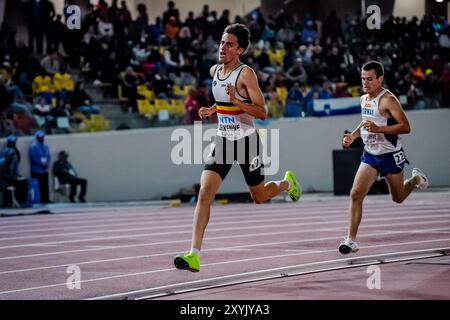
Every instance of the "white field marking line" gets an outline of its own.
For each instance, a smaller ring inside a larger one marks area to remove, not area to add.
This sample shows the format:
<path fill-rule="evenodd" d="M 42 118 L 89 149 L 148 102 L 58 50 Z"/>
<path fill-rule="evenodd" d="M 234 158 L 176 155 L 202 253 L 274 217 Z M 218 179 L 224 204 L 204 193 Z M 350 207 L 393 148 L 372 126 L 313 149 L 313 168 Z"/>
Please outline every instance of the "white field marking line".
<path fill-rule="evenodd" d="M 281 258 L 304 255 L 327 253 L 336 251 L 336 249 L 332 250 L 317 250 L 314 252 L 308 252 L 296 253 L 281 255 L 276 255 L 253 258 L 246 259 L 232 260 L 225 261 L 213 263 L 205 264 L 201 267 L 204 267 L 218 265 L 238 263 L 279 258 Z M 177 270 L 174 268 L 165 268 L 167 269 L 162 269 L 126 274 L 110 276 L 78 281 L 75 283 L 87 283 L 106 280 L 136 276 L 145 275 L 149 274 Z M 0 291 L 0 295 L 34 290 L 39 289 L 43 289 L 62 286 L 66 286 L 66 282 L 63 283 L 26 288 L 4 291 Z M 400 246 L 404 243 L 395 243 L 393 244 L 379 244 L 379 245 L 360 247 L 363 248 L 370 248 L 394 246 Z M 312 262 L 314 263 L 301 264 L 294 267 L 305 266 L 319 262 Z M 349 260 L 347 259 L 341 259 L 331 260 L 327 262 L 334 261 L 338 262 L 344 260 Z M 232 276 L 237 276 L 246 274 L 248 273 L 233 274 Z M 145 290 L 154 289 L 159 289 L 159 287 L 154 288 L 149 288 Z M 360 259 L 366 258 L 369 256 L 361 256 Z M 322 261 L 318 263 L 325 263 L 328 261 Z M 397 254 L 405 253 L 403 252 L 398 252 Z M 270 269 L 264 269 L 267 270 L 272 270 Z M 253 271 L 249 273 L 256 272 Z M 161 287 L 164 288 L 165 286 Z"/>
<path fill-rule="evenodd" d="M 143 233 L 130 235 L 114 236 L 90 238 L 47 242 L 40 242 L 5 246 L 1 246 L 0 250 L 16 248 L 30 247 L 52 245 L 74 243 L 78 243 L 96 241 L 122 239 L 128 239 L 160 235 L 183 234 L 191 231 L 172 231 L 168 232 L 163 232 L 148 234 L 150 233 Z M 265 225 L 242 227 L 214 228 L 209 230 L 209 232 L 214 232 L 242 230 L 249 230 L 265 228 L 292 227 L 301 225 L 305 226 L 336 223 L 341 223 L 343 219 L 338 219 L 340 220 L 297 223 Z M 365 220 L 368 222 L 390 220 L 388 221 L 401 220 L 410 220 L 412 217 L 385 217 L 383 218 L 369 218 Z M 424 219 L 449 217 L 448 213 L 447 214 L 436 215 L 422 216 L 415 219 Z M 277 219 L 272 219 L 272 221 L 280 221 Z"/>
<path fill-rule="evenodd" d="M 432 249 L 414 250 L 391 253 L 367 255 L 360 258 L 364 259 L 379 258 L 375 261 L 371 262 L 363 262 L 353 263 L 353 261 L 358 261 L 358 259 L 353 257 L 338 259 L 328 260 L 274 268 L 251 271 L 204 279 L 172 284 L 156 287 L 116 293 L 108 295 L 90 298 L 84 300 L 96 300 L 116 298 L 141 293 L 147 293 L 150 291 L 156 292 L 150 296 L 146 296 L 135 298 L 138 300 L 150 299 L 168 295 L 189 293 L 200 290 L 219 288 L 226 286 L 249 283 L 257 281 L 278 279 L 283 277 L 284 271 L 301 268 L 346 262 L 348 263 L 343 266 L 334 267 L 323 269 L 323 268 L 300 272 L 294 271 L 288 274 L 293 276 L 326 271 L 333 271 L 354 268 L 359 268 L 372 265 L 383 264 L 382 260 L 387 261 L 384 263 L 389 263 L 405 261 L 410 261 L 420 259 L 427 259 L 441 257 L 446 254 L 438 251 L 448 251 L 448 248 L 430 248 Z M 272 276 L 260 278 L 230 282 L 194 287 L 190 289 L 174 290 L 166 291 L 169 289 L 186 287 L 188 285 L 207 283 L 211 281 L 224 280 L 249 276 L 255 276 L 259 274 L 270 273 L 277 272 L 277 276 Z M 414 255 L 408 258 L 401 258 L 393 259 L 388 257 L 395 257 L 395 255 L 403 256 Z M 418 256 L 418 254 L 425 254 L 430 252 L 435 254 L 431 254 Z M 155 293 L 162 290 L 166 292 Z M 386 257 L 389 259 L 384 259 Z"/>
<path fill-rule="evenodd" d="M 77 232 L 40 235 L 36 235 L 13 237 L 0 238 L 0 241 L 19 240 L 38 238 L 58 237 L 61 236 L 65 237 L 69 236 L 78 235 L 96 234 L 113 233 L 121 232 L 140 231 L 148 230 L 149 231 L 165 229 L 178 229 L 192 226 L 192 221 L 189 224 L 162 226 L 159 223 L 158 226 L 123 229 L 113 229 L 89 231 L 83 231 Z M 336 215 L 306 216 L 290 217 L 291 215 L 286 215 L 282 214 L 274 218 L 267 219 L 262 218 L 251 220 L 244 220 L 236 221 L 236 220 L 225 222 L 211 221 L 215 226 L 220 225 L 230 225 L 237 224 L 241 225 L 247 223 L 254 223 L 273 222 L 271 221 L 279 222 L 300 220 L 321 219 L 332 218 Z M 372 213 L 370 217 L 379 217 L 388 216 L 394 218 L 392 215 L 381 213 Z M 139 225 L 155 224 L 153 222 L 144 222 Z M 422 215 L 409 216 L 408 218 L 423 217 L 423 213 Z M 126 225 L 124 223 L 120 226 Z M 430 216 L 426 217 L 430 219 Z M 137 222 L 132 224 L 138 224 Z"/>
<path fill-rule="evenodd" d="M 79 265 L 100 263 L 104 262 L 119 261 L 133 259 L 148 258 L 167 255 L 173 255 L 179 253 L 177 250 L 172 252 L 166 252 L 148 255 L 135 256 L 98 260 L 93 260 L 52 266 L 31 268 L 24 269 L 18 270 L 12 270 L 0 272 L 0 274 L 5 274 L 13 272 L 31 271 L 36 270 L 55 268 L 63 266 L 73 265 L 74 264 Z M 307 239 L 284 241 L 262 243 L 233 246 L 214 248 L 203 249 L 202 252 L 211 251 L 215 251 L 232 249 L 243 248 L 252 248 L 262 246 L 275 245 L 286 244 L 301 243 L 313 241 L 317 241 L 332 240 L 340 239 L 343 237 L 323 237 L 316 239 Z M 394 234 L 399 234 L 412 232 L 417 233 L 429 232 L 437 230 L 449 230 L 449 228 L 433 228 L 431 229 L 420 229 L 409 231 L 402 231 L 378 232 L 363 235 L 359 237 L 367 237 L 375 235 Z M 448 239 L 438 239 L 432 241 L 444 241 Z M 401 226 L 405 226 L 405 224 L 396 224 Z M 363 227 L 360 229 L 368 229 L 368 227 Z M 338 228 L 334 228 L 329 230 L 339 229 Z M 406 224 L 407 227 L 412 224 Z M 395 224 L 390 226 L 396 226 Z M 184 240 L 186 242 L 190 240 Z M 425 240 L 426 242 L 431 240 Z M 422 232 L 418 231 L 422 230 Z"/>
<path fill-rule="evenodd" d="M 13 217 L 6 217 L 3 221 L 5 226 L 12 224 L 25 225 L 38 223 L 42 224 L 52 222 L 73 222 L 81 220 L 90 222 L 97 221 L 103 221 L 107 217 L 114 219 L 128 219 L 136 217 L 149 217 L 151 218 L 171 216 L 177 217 L 183 215 L 186 211 L 193 212 L 196 207 L 182 207 L 177 209 L 169 208 L 162 208 L 153 212 L 150 211 L 133 213 L 123 212 L 117 212 L 113 208 L 109 208 L 110 212 L 105 212 L 101 214 L 95 213 L 85 213 L 81 212 L 70 215 L 66 214 L 55 214 L 48 217 L 40 215 L 41 216 L 22 216 L 13 221 L 12 222 Z M 254 204 L 237 205 L 232 204 L 225 206 L 212 206 L 213 212 L 236 213 L 242 213 L 243 209 L 250 208 Z M 245 210 L 254 215 L 266 212 L 268 213 L 273 212 L 273 206 L 277 204 L 269 204 L 259 207 L 258 211 L 252 210 Z M 278 209 L 287 210 L 294 210 L 298 209 L 298 203 L 294 203 Z M 307 209 L 322 209 L 329 208 L 329 206 L 311 206 L 303 205 L 300 207 Z M 31 221 L 29 220 L 35 218 Z"/>
<path fill-rule="evenodd" d="M 73 226 L 73 222 L 69 227 L 65 227 L 41 229 L 35 229 L 25 230 L 22 228 L 16 230 L 12 230 L 0 232 L 0 234 L 14 234 L 26 232 L 28 233 L 53 231 L 56 230 L 60 231 L 76 229 L 76 230 L 94 228 L 93 233 L 99 233 L 103 232 L 97 228 L 104 228 L 108 227 L 137 225 L 141 226 L 147 224 L 155 224 L 154 220 L 145 222 L 140 221 L 124 223 L 102 224 L 98 226 L 90 224 L 86 226 Z M 330 210 L 328 211 L 320 211 L 313 213 L 310 215 L 299 214 L 298 211 L 286 213 L 282 215 L 288 217 L 291 216 L 301 217 L 304 219 L 322 219 L 337 216 L 341 216 L 342 212 L 341 210 Z M 191 224 L 192 224 L 192 216 L 181 219 L 179 218 L 173 220 L 177 222 L 177 226 L 173 226 L 173 222 L 167 219 L 162 221 L 159 225 L 167 223 L 168 224 L 172 224 L 171 228 L 175 228 L 179 227 L 180 220 L 185 220 Z M 210 221 L 215 224 L 219 221 L 228 220 L 236 221 L 234 216 L 213 216 Z M 364 214 L 369 214 L 372 216 L 392 216 L 392 214 L 384 212 L 380 213 L 376 210 L 373 214 L 371 210 L 366 210 Z M 401 215 L 407 212 L 409 217 L 411 212 L 412 211 L 407 211 L 396 211 L 395 215 Z M 443 210 L 443 212 L 450 212 L 450 209 L 440 209 L 432 211 L 436 214 L 438 210 Z M 0 240 L 21 239 L 20 236 L 16 238 L 2 238 Z M 119 229 L 109 229 L 105 232 L 112 232 Z M 258 215 L 258 219 L 262 220 L 262 215 Z M 28 236 L 31 237 L 39 237 L 38 235 Z M 44 235 L 43 237 L 54 236 L 52 235 Z M 245 216 L 240 215 L 239 218 L 244 218 Z M 424 214 L 422 209 L 419 213 Z M 64 235 L 68 235 L 70 233 L 64 233 Z"/>
<path fill-rule="evenodd" d="M 155 254 L 135 256 L 98 260 L 94 260 L 56 265 L 43 267 L 39 267 L 5 271 L 1 271 L 0 274 L 16 273 L 17 272 L 33 271 L 56 268 L 61 267 L 65 267 L 71 265 L 80 265 L 93 264 L 107 262 L 119 261 L 136 259 L 149 258 L 161 256 L 172 255 L 179 253 L 178 251 L 173 251 L 171 252 L 164 252 Z M 249 244 L 243 245 L 212 248 L 203 249 L 202 252 L 217 251 L 232 251 L 236 249 L 247 250 L 251 250 L 256 247 L 263 246 L 282 245 L 308 242 L 313 241 L 318 242 L 316 241 L 333 240 L 340 239 L 343 237 L 322 237 L 315 239 L 306 239 L 285 241 L 271 242 L 253 244 Z M 415 243 L 439 241 L 445 241 L 450 240 L 450 239 L 423 240 L 425 241 L 411 242 Z M 362 237 L 366 237 L 383 234 L 387 232 L 378 232 L 363 235 Z M 316 251 L 314 250 L 309 250 L 305 249 L 303 250 L 294 250 L 299 252 L 302 251 Z M 429 229 L 425 232 L 434 232 L 432 231 L 437 229 Z"/>
<path fill-rule="evenodd" d="M 83 249 L 71 250 L 33 254 L 13 256 L 1 257 L 0 260 L 7 260 L 23 258 L 36 257 L 64 254 L 73 253 L 87 252 L 107 250 L 142 247 L 160 245 L 179 243 L 190 242 L 192 239 L 184 239 L 182 240 L 177 240 L 158 242 L 139 244 L 117 246 Z M 325 232 L 341 230 L 346 230 L 346 227 L 335 227 L 331 228 L 312 229 L 289 231 L 249 234 L 240 235 L 213 237 L 206 237 L 204 238 L 209 241 L 216 240 L 244 238 L 262 236 L 267 236 L 283 234 L 307 233 L 310 232 Z M 437 223 L 441 224 L 443 222 L 437 221 L 439 222 L 415 222 L 417 223 L 382 224 L 370 226 L 364 226 L 361 228 L 375 228 L 382 227 L 403 226 L 418 225 L 433 224 Z M 448 228 L 436 228 L 430 230 L 448 230 Z"/>
<path fill-rule="evenodd" d="M 181 210 L 185 209 L 194 211 L 194 206 L 189 206 L 175 209 L 166 206 L 158 208 L 143 206 L 136 210 L 131 207 L 115 207 L 101 208 L 103 212 L 99 212 L 93 208 L 79 208 L 75 211 L 71 213 L 67 213 L 63 210 L 53 209 L 56 215 L 29 215 L 17 217 L 5 217 L 4 223 L 32 223 L 36 221 L 43 221 L 48 222 L 72 220 L 82 213 L 84 219 L 92 219 L 96 220 L 101 218 L 115 216 L 135 216 L 137 217 L 143 215 L 147 216 L 151 215 L 155 216 L 162 215 L 175 215 L 179 214 Z M 317 202 L 313 203 L 305 202 L 294 203 L 288 202 L 282 203 L 267 203 L 259 207 L 259 210 L 266 210 L 273 211 L 271 207 L 275 206 L 279 209 L 288 209 L 299 205 L 303 208 L 329 208 L 331 204 L 327 203 Z M 251 203 L 245 204 L 236 204 L 232 203 L 225 206 L 212 205 L 213 211 L 240 212 L 244 208 L 255 205 Z M 370 205 L 376 207 L 385 207 L 387 204 L 380 202 L 375 202 Z M 411 202 L 403 205 L 404 206 L 413 207 Z M 432 203 L 432 205 L 443 206 L 438 203 Z M 344 206 L 348 206 L 347 199 Z M 341 203 L 334 203 L 335 206 Z"/>
<path fill-rule="evenodd" d="M 331 213 L 341 214 L 343 212 L 347 212 L 349 208 L 331 210 L 328 208 L 321 209 L 315 208 L 308 210 L 304 208 L 293 207 L 288 210 L 283 210 L 287 216 L 289 214 L 315 217 L 319 217 Z M 83 217 L 77 216 L 80 218 L 68 223 L 65 221 L 57 221 L 51 224 L 52 228 L 41 229 L 47 231 L 53 230 L 70 229 L 83 227 L 93 228 L 104 225 L 105 219 L 100 220 L 100 225 L 93 225 L 92 222 L 86 221 Z M 215 213 L 211 219 L 232 219 L 235 217 L 243 218 L 244 217 L 256 217 L 269 216 L 273 215 L 273 210 L 269 210 L 250 212 L 241 210 L 234 213 L 227 211 L 220 213 Z M 23 224 L 4 226 L 0 234 L 22 232 L 31 232 L 35 231 L 37 226 L 43 225 L 48 227 L 50 223 L 36 223 L 26 226 Z M 172 217 L 163 216 L 162 219 L 155 219 L 154 217 L 144 216 L 142 217 L 151 219 L 151 222 L 159 221 L 164 222 L 177 221 L 180 219 L 192 219 L 192 213 L 184 211 L 183 214 L 177 217 Z M 403 205 L 395 210 L 395 214 L 409 214 L 412 212 L 423 212 L 423 208 L 419 208 L 412 210 Z M 109 223 L 108 226 L 121 225 L 126 221 L 130 221 L 130 218 L 122 217 L 123 218 L 111 219 L 107 219 L 108 222 L 113 221 L 118 223 Z M 380 210 L 372 208 L 365 208 L 365 212 L 368 214 L 379 212 Z M 431 208 L 427 207 L 427 211 L 436 211 L 449 210 L 450 208 Z M 61 224 L 65 228 L 53 228 L 56 226 L 60 226 Z M 382 212 L 386 212 L 386 207 L 382 208 Z M 130 223 L 133 224 L 140 223 L 140 221 Z M 304 215 L 306 211 L 308 215 Z"/>
<path fill-rule="evenodd" d="M 79 218 L 72 221 L 54 221 L 44 222 L 25 224 L 18 223 L 17 225 L 0 226 L 0 230 L 12 229 L 12 231 L 20 231 L 27 227 L 32 230 L 37 226 L 58 226 L 77 225 L 81 224 L 81 228 L 84 225 L 88 226 L 92 226 L 92 222 L 97 222 L 101 223 L 105 222 L 105 218 L 97 219 L 95 221 L 92 219 L 88 221 L 79 215 Z M 147 218 L 154 222 L 155 221 L 177 221 L 178 219 L 186 217 L 192 219 L 193 211 L 193 207 L 188 211 L 183 211 L 183 213 L 178 216 L 172 216 L 168 217 L 162 214 L 161 219 L 157 219 L 154 217 L 143 214 L 143 215 L 135 218 Z M 244 212 L 247 216 L 254 216 L 269 215 L 273 213 L 273 210 L 263 210 L 256 212 Z M 243 211 L 236 210 L 235 212 L 225 211 L 222 213 L 227 215 L 225 217 L 243 217 Z M 130 221 L 131 217 L 118 217 L 116 218 L 108 218 L 107 221 L 112 221 L 117 222 L 118 225 L 121 222 Z M 299 212 L 299 208 L 294 207 L 284 211 L 286 211 L 286 213 L 290 213 L 294 214 Z M 335 210 L 336 213 L 342 212 L 342 210 Z M 324 212 L 324 210 L 320 209 L 316 212 Z M 217 211 L 214 215 L 218 215 Z"/>
<path fill-rule="evenodd" d="M 46 235 L 39 235 L 4 238 L 0 238 L 0 241 L 11 240 L 57 236 L 61 236 L 72 235 L 109 232 L 134 231 L 139 230 L 150 230 L 149 228 L 133 228 L 131 229 L 113 229 L 89 231 L 70 233 L 65 233 Z M 337 216 L 335 215 L 328 215 L 328 212 L 320 215 L 313 214 L 309 216 L 300 215 L 296 212 L 296 217 L 288 218 L 294 215 L 291 213 L 284 214 L 277 216 L 278 218 L 287 217 L 286 219 L 297 219 L 301 220 L 316 219 L 322 219 Z M 219 217 L 211 219 L 211 223 L 218 224 L 236 224 L 245 223 L 245 221 L 240 220 L 236 221 L 235 217 Z M 152 227 L 151 230 L 153 230 L 168 228 L 173 228 L 188 227 L 192 226 L 192 217 L 190 216 L 183 220 L 191 222 L 189 224 L 181 225 L 173 225 L 173 221 L 166 221 L 170 226 L 164 226 Z M 115 224 L 96 226 L 89 225 L 90 228 L 95 228 L 109 226 L 140 225 L 150 224 L 154 225 L 156 221 L 150 221 L 146 222 L 139 222 Z M 279 221 L 279 219 L 274 219 L 272 214 L 269 218 L 261 218 L 261 215 L 258 219 L 250 220 L 245 220 L 249 223 L 256 223 L 260 221 Z M 54 228 L 50 229 L 34 230 L 35 231 L 41 231 L 64 230 L 69 228 Z M 384 213 L 375 213 L 376 216 L 388 216 Z M 218 222 L 224 220 L 233 220 L 229 222 Z M 7 234 L 14 233 L 13 231 L 8 231 Z M 179 223 L 181 219 L 174 219 Z M 70 227 L 71 229 L 75 228 L 79 229 L 78 225 L 77 227 Z M 341 211 L 336 211 L 336 213 L 341 213 Z"/>
<path fill-rule="evenodd" d="M 18 223 L 14 225 L 6 225 L 4 220 L 0 219 L 4 226 L 0 226 L 0 231 L 17 227 L 22 231 L 26 226 L 32 228 L 38 226 L 51 226 L 80 224 L 84 224 L 88 226 L 95 222 L 103 223 L 106 219 L 94 215 L 92 219 L 86 219 L 86 217 L 77 214 L 69 221 L 60 219 L 56 220 L 38 220 L 38 222 L 34 222 L 26 223 L 26 221 L 18 221 Z M 183 217 L 189 212 L 192 217 L 193 207 L 187 207 L 185 208 L 180 208 L 172 214 L 168 212 L 163 212 L 159 211 L 158 215 L 165 219 L 170 215 L 173 220 Z M 326 211 L 330 208 L 329 206 L 321 207 L 313 207 L 309 208 L 304 206 L 298 206 L 292 205 L 281 210 L 289 212 L 322 211 Z M 233 208 L 218 210 L 215 207 L 214 214 L 216 215 L 225 214 L 228 216 L 237 216 L 241 217 L 243 212 L 242 208 Z M 259 207 L 258 210 L 245 211 L 245 214 L 251 216 L 258 216 L 273 213 L 274 208 L 264 207 L 266 208 Z M 122 213 L 119 217 L 108 217 L 108 221 L 116 221 L 114 222 L 128 221 L 132 218 Z M 424 210 L 420 207 L 416 208 L 411 208 L 403 205 L 401 208 L 395 208 L 395 211 L 406 212 Z M 157 218 L 147 213 L 143 213 L 134 217 L 139 218 L 149 218 L 154 221 Z M 378 208 L 367 207 L 365 210 L 386 210 L 386 206 Z M 334 212 L 348 211 L 348 205 L 346 207 L 335 209 Z M 442 205 L 437 208 L 426 207 L 429 209 L 443 210 Z"/>

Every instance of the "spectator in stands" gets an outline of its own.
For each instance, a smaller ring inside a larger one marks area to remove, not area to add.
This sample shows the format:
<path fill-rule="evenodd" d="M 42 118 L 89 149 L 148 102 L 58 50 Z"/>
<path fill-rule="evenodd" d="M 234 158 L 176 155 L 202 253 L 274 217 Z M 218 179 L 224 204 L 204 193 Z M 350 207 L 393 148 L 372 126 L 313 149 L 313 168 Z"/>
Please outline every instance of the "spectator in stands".
<path fill-rule="evenodd" d="M 76 202 L 75 197 L 77 193 L 77 186 L 79 185 L 81 188 L 78 198 L 80 202 L 86 202 L 85 197 L 87 190 L 87 180 L 79 177 L 76 171 L 72 165 L 68 160 L 69 154 L 63 150 L 58 153 L 58 159 L 53 165 L 53 175 L 58 179 L 60 184 L 70 184 L 70 191 L 69 198 L 72 203 Z"/>
<path fill-rule="evenodd" d="M 39 94 L 44 92 L 53 93 L 54 89 L 51 77 L 47 75 L 45 71 L 42 69 L 40 69 L 37 76 L 34 78 L 33 83 L 34 90 L 33 90 L 35 94 Z"/>
<path fill-rule="evenodd" d="M 59 55 L 57 51 L 52 51 L 54 52 L 51 52 L 40 61 L 41 66 L 47 74 L 52 75 L 53 75 L 59 71 L 61 66 L 61 63 Z"/>
<path fill-rule="evenodd" d="M 0 157 L 4 157 L 8 148 L 13 149 L 15 152 L 15 165 L 13 169 L 14 171 L 18 173 L 21 159 L 21 155 L 16 145 L 18 138 L 15 134 L 11 134 L 7 136 L 7 142 L 5 146 L 1 151 L 0 153 Z"/>
<path fill-rule="evenodd" d="M 137 7 L 138 15 L 135 21 L 135 25 L 137 30 L 137 33 L 139 33 L 147 28 L 149 22 L 146 7 L 146 5 L 141 3 L 137 5 Z"/>
<path fill-rule="evenodd" d="M 61 66 L 59 72 L 56 73 L 53 77 L 53 85 L 56 95 L 57 98 L 67 100 L 68 98 L 69 93 L 74 90 L 74 85 L 73 80 L 70 74 L 66 72 L 66 70 L 65 66 Z"/>
<path fill-rule="evenodd" d="M 84 83 L 81 81 L 77 81 L 75 85 L 74 91 L 70 93 L 70 95 L 69 99 L 71 107 L 75 110 L 80 107 L 84 105 L 91 104 L 92 100 L 90 96 L 88 95 L 84 89 Z"/>
<path fill-rule="evenodd" d="M 287 70 L 285 75 L 288 80 L 289 80 L 288 84 L 290 85 L 290 84 L 298 82 L 303 85 L 304 84 L 306 84 L 307 80 L 307 76 L 306 71 L 303 66 L 301 58 L 297 58 L 294 62 L 294 64 Z"/>
<path fill-rule="evenodd" d="M 39 56 L 43 51 L 43 42 L 44 36 L 48 30 L 49 27 L 55 13 L 54 7 L 51 1 L 45 0 L 30 0 L 25 3 L 25 20 L 27 24 L 28 34 L 28 45 L 32 52 L 36 52 Z"/>
<path fill-rule="evenodd" d="M 47 37 L 47 52 L 50 52 L 59 51 L 59 46 L 64 42 L 64 38 L 66 27 L 64 23 L 62 21 L 62 16 L 61 14 L 57 14 L 54 20 L 50 22 L 46 37 Z"/>
<path fill-rule="evenodd" d="M 176 7 L 175 9 L 175 4 L 173 1 L 169 1 L 167 4 L 167 10 L 163 12 L 162 24 L 165 26 L 169 21 L 170 19 L 170 17 L 175 17 L 177 22 L 178 21 L 180 20 L 179 11 Z"/>
<path fill-rule="evenodd" d="M 107 41 L 105 42 L 110 42 L 112 38 L 114 35 L 114 29 L 113 25 L 109 20 L 109 19 L 107 15 L 103 16 L 100 16 L 100 20 L 98 23 L 98 32 L 101 39 Z"/>
<path fill-rule="evenodd" d="M 130 24 L 132 20 L 131 13 L 128 8 L 125 0 L 120 2 L 119 17 L 119 21 L 121 21 L 126 26 Z"/>
<path fill-rule="evenodd" d="M 167 67 L 167 73 L 173 72 L 177 74 L 179 74 L 180 70 L 184 67 L 185 63 L 184 62 L 184 58 L 183 53 L 179 50 L 177 45 L 174 45 L 170 47 L 170 49 L 165 51 L 164 54 L 164 61 Z"/>
<path fill-rule="evenodd" d="M 291 88 L 289 89 L 286 100 L 285 112 L 285 116 L 288 117 L 292 117 L 305 116 L 304 103 L 304 98 L 300 88 L 300 86 L 298 82 L 294 82 Z"/>
<path fill-rule="evenodd" d="M 302 44 L 308 45 L 314 43 L 318 36 L 318 34 L 316 30 L 314 28 L 314 23 L 312 20 L 308 20 L 304 29 L 301 34 L 301 38 Z"/>
<path fill-rule="evenodd" d="M 44 143 L 45 137 L 45 133 L 40 130 L 35 133 L 35 137 L 32 142 L 29 149 L 29 156 L 30 162 L 31 176 L 37 179 L 39 183 L 39 187 L 41 203 L 50 203 L 49 196 L 49 182 L 48 169 L 50 164 L 51 158 L 48 146 Z"/>
<path fill-rule="evenodd" d="M 9 187 L 14 187 L 15 189 L 14 193 L 17 201 L 21 204 L 26 203 L 27 191 L 27 179 L 19 175 L 15 149 L 9 148 L 5 148 L 3 154 L 0 158 L 0 191 L 3 195 L 3 203 L 0 203 L 0 207 L 6 207 L 12 205 L 12 200 L 11 193 L 6 189 Z"/>
<path fill-rule="evenodd" d="M 153 86 L 155 93 L 156 96 L 160 98 L 167 98 L 171 95 L 173 83 L 167 76 L 163 68 L 159 67 L 158 68 L 154 68 L 155 74 L 153 78 Z"/>
<path fill-rule="evenodd" d="M 198 114 L 199 106 L 196 96 L 196 94 L 195 90 L 191 89 L 187 98 L 184 103 L 185 104 L 186 112 L 186 124 L 193 124 L 195 120 L 196 121 L 201 121 L 201 120 Z"/>
<path fill-rule="evenodd" d="M 173 42 L 171 43 L 174 43 L 178 36 L 179 30 L 180 32 L 180 27 L 178 26 L 178 22 L 176 18 L 172 16 L 173 17 L 170 17 L 168 21 L 165 25 L 164 28 L 164 32 L 167 38 Z"/>
<path fill-rule="evenodd" d="M 35 116 L 37 123 L 40 128 L 44 127 L 46 132 L 50 132 L 51 125 L 54 120 L 52 115 L 51 114 L 51 106 L 46 102 L 45 98 L 41 97 L 38 97 L 38 102 L 34 105 L 33 109 L 33 113 Z"/>

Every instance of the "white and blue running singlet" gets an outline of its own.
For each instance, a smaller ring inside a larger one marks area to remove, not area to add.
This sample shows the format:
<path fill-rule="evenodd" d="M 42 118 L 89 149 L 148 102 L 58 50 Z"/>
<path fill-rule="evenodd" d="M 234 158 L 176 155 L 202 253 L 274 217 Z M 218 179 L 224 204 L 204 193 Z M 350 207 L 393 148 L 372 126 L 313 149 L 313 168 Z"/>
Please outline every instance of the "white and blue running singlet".
<path fill-rule="evenodd" d="M 369 153 L 373 155 L 379 155 L 387 153 L 394 152 L 401 150 L 402 148 L 398 135 L 393 135 L 381 133 L 376 133 L 368 132 L 363 126 L 360 131 L 364 144 L 364 149 Z M 370 100 L 367 93 L 361 97 L 361 107 L 362 119 L 371 121 L 380 127 L 389 126 L 396 124 L 398 124 L 394 118 L 386 118 L 380 114 L 379 105 L 380 100 L 383 95 L 390 93 L 387 89 L 384 89 L 374 98 Z"/>

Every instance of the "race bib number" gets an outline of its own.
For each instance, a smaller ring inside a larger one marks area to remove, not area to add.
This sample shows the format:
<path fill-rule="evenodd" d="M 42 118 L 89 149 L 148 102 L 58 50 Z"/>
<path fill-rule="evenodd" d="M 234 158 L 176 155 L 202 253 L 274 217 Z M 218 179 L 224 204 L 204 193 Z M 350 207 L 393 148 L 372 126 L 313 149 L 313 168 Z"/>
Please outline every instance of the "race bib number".
<path fill-rule="evenodd" d="M 400 151 L 398 152 L 394 154 L 393 154 L 395 161 L 396 165 L 399 165 L 405 162 L 405 156 L 403 151 Z"/>

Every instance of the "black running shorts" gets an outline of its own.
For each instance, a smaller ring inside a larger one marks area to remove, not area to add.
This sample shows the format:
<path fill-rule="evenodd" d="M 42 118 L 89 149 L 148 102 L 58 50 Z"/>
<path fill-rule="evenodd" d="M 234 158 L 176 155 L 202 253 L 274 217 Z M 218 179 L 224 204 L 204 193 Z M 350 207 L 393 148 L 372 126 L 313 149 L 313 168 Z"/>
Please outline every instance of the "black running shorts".
<path fill-rule="evenodd" d="M 256 131 L 254 133 L 238 140 L 228 140 L 224 137 L 219 136 L 215 136 L 214 142 L 211 145 L 211 150 L 205 165 L 204 170 L 208 170 L 213 171 L 219 174 L 222 180 L 224 180 L 231 168 L 234 162 L 238 162 L 244 175 L 245 180 L 248 186 L 255 186 L 264 181 L 264 176 L 262 172 L 263 166 L 261 154 L 262 154 L 262 145 L 259 137 Z"/>

